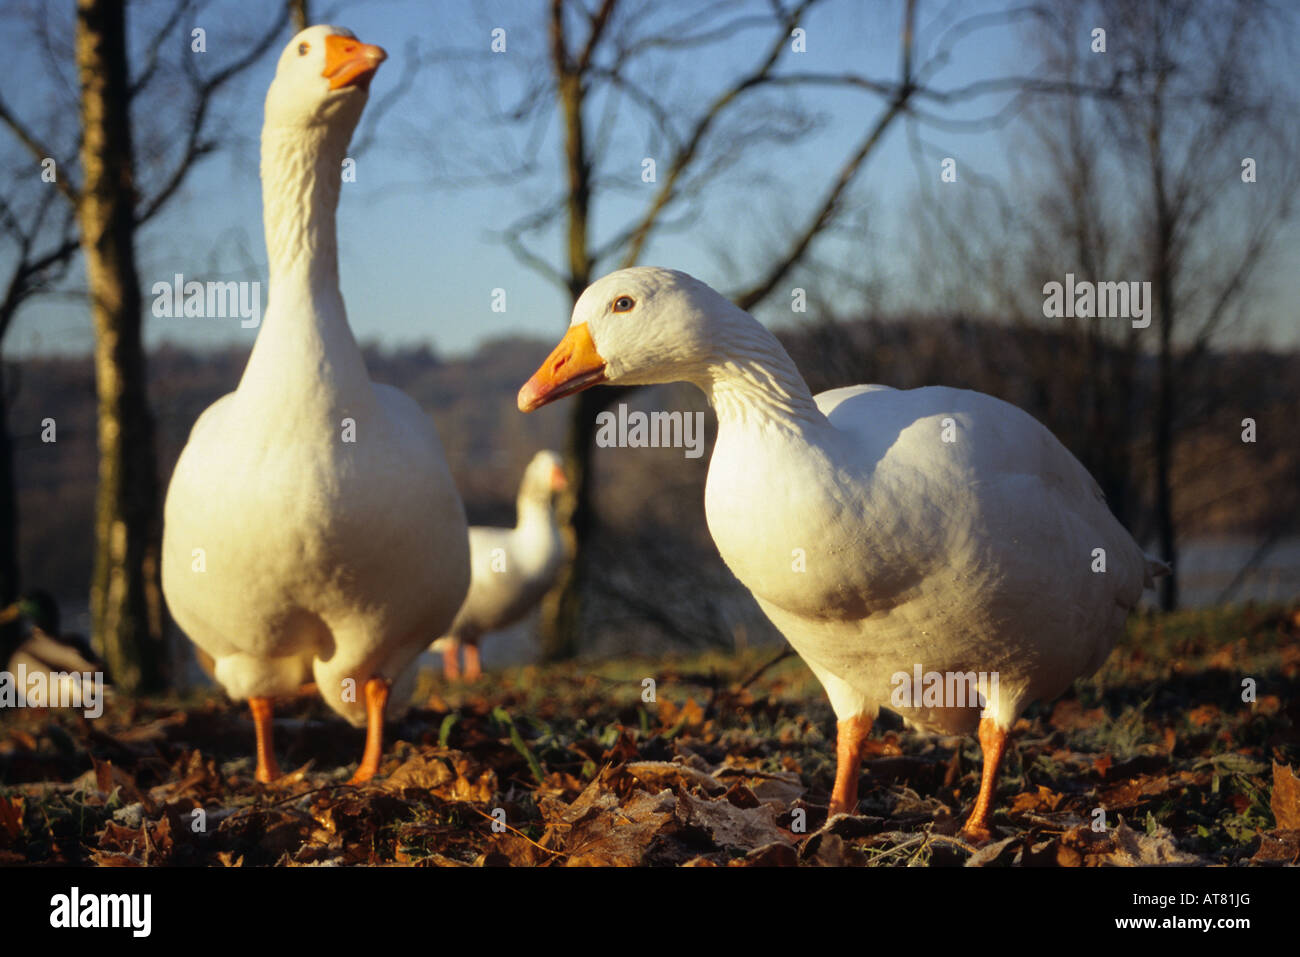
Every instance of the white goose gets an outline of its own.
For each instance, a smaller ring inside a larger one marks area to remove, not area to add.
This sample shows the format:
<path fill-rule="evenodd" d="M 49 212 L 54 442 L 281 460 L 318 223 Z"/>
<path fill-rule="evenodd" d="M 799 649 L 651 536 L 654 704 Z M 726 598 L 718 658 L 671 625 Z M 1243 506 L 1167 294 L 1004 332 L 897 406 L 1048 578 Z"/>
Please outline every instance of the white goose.
<path fill-rule="evenodd" d="M 442 652 L 446 677 L 455 679 L 460 673 L 458 653 L 464 647 L 466 680 L 475 681 L 481 672 L 478 642 L 484 633 L 505 628 L 527 616 L 554 584 L 564 563 L 565 549 L 555 514 L 555 494 L 567 486 L 561 455 L 552 451 L 540 451 L 529 461 L 520 485 L 517 501 L 517 525 L 513 528 L 474 526 L 469 529 L 472 576 L 469 594 L 446 635 L 434 642 L 431 649 Z"/>
<path fill-rule="evenodd" d="M 215 660 L 215 676 L 233 698 L 249 700 L 257 730 L 258 780 L 269 781 L 279 774 L 271 745 L 271 700 L 294 693 L 312 674 L 325 702 L 354 725 L 367 725 L 366 749 L 353 781 L 368 780 L 378 769 L 390 683 L 452 619 L 469 587 L 467 523 L 433 423 L 410 398 L 390 387 L 371 383 L 348 323 L 338 283 L 335 217 L 345 152 L 367 98 L 368 82 L 385 55 L 381 48 L 360 43 L 346 30 L 318 25 L 296 35 L 283 52 L 267 96 L 262 141 L 264 223 L 269 260 L 269 298 L 262 327 L 237 390 L 214 403 L 197 421 L 173 473 L 165 507 L 162 582 L 170 610 L 189 637 Z"/>
<path fill-rule="evenodd" d="M 841 388 L 814 397 L 774 335 L 707 285 L 679 271 L 635 267 L 601 278 L 582 293 L 563 341 L 518 395 L 523 412 L 601 382 L 635 385 L 685 380 L 703 389 L 720 421 L 706 488 L 706 519 L 721 556 L 822 682 L 838 719 L 837 770 L 830 813 L 855 812 L 863 744 L 880 707 L 888 706 L 923 731 L 978 734 L 985 760 L 978 797 L 964 830 L 971 839 L 984 839 L 1007 731 L 1028 702 L 1054 697 L 1102 664 L 1142 591 L 1165 566 L 1145 554 L 1108 510 L 1099 488 L 1081 464 L 1037 420 L 1006 402 L 978 393 L 939 386 L 903 391 L 875 385 Z M 899 701 L 899 673 L 911 677 L 916 669 L 950 676 L 984 672 L 999 678 L 983 709 L 941 697 Z"/>

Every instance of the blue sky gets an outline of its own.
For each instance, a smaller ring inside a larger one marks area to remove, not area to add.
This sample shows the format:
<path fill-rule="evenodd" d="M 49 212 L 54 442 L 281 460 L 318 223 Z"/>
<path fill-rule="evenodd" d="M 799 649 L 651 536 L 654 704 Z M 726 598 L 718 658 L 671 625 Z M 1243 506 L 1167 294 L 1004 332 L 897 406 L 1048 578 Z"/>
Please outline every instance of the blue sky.
<path fill-rule="evenodd" d="M 520 95 L 521 65 L 545 43 L 545 4 L 491 2 L 476 4 L 345 0 L 332 6 L 332 21 L 389 50 L 371 89 L 371 108 L 397 85 L 412 37 L 422 49 L 485 50 L 493 25 L 507 29 L 509 63 L 423 69 L 409 92 L 384 116 L 371 147 L 357 159 L 357 183 L 345 185 L 338 218 L 343 290 L 357 339 L 394 347 L 426 343 L 442 355 L 464 354 L 486 339 L 514 332 L 552 338 L 568 319 L 564 292 L 518 263 L 496 234 L 558 185 L 560 146 L 554 121 L 536 143 L 540 175 L 528 182 L 463 188 L 448 181 L 473 175 L 478 158 L 499 156 L 500 134 L 483 121 L 477 83 L 461 82 L 463 70 L 494 71 L 489 79 L 501 101 Z M 683 268 L 725 289 L 738 284 L 819 197 L 878 109 L 878 100 L 860 93 L 819 89 L 797 101 L 820 122 L 795 144 L 753 151 L 701 199 L 690 230 L 654 242 L 641 260 Z M 223 150 L 200 164 L 171 208 L 140 234 L 139 267 L 144 289 L 179 272 L 192 279 L 266 279 L 256 155 L 262 104 L 279 43 L 224 101 L 220 126 Z M 859 180 L 854 199 L 871 214 L 869 231 L 831 241 L 847 262 L 870 261 L 872 271 L 895 285 L 893 302 L 907 304 L 908 216 L 918 177 L 903 124 L 897 122 Z M 897 5 L 830 0 L 806 22 L 808 51 L 791 67 L 829 72 L 854 70 L 888 80 L 897 66 Z M 706 97 L 759 58 L 773 31 L 747 30 L 697 56 L 678 57 L 663 75 L 671 96 L 686 101 Z M 84 305 L 71 296 L 44 298 L 25 307 L 5 345 L 8 354 L 88 351 L 92 337 Z M 618 191 L 603 196 L 594 213 L 598 238 L 622 228 L 645 202 L 638 159 L 650 149 L 648 129 L 628 110 L 615 128 Z M 981 31 L 962 43 L 933 83 L 951 87 L 1033 65 L 1014 27 Z M 1295 315 L 1300 269 L 1293 228 L 1265 279 L 1251 336 L 1291 345 L 1300 340 Z M 962 170 L 1006 181 L 1012 129 L 970 135 L 926 131 L 923 137 L 958 158 Z M 270 6 L 219 0 L 194 22 L 207 30 L 211 62 L 228 61 Z M 194 345 L 250 344 L 255 333 L 235 320 L 157 319 L 146 318 L 146 340 Z M 952 20 L 952 13 L 980 5 L 922 3 L 919 34 L 923 45 Z M 37 129 L 47 93 L 34 84 L 5 93 L 7 101 Z M 6 21 L 3 44 L 17 65 L 38 54 Z M 551 232 L 535 245 L 552 262 L 560 257 L 559 236 Z M 138 29 L 145 28 L 165 4 L 153 3 L 136 12 Z M 491 292 L 507 289 L 507 312 L 492 312 Z M 84 283 L 79 262 L 65 287 L 75 293 Z M 967 107 L 989 112 L 1000 102 L 992 99 Z M 172 42 L 184 43 L 191 25 L 182 24 Z M 778 318 L 781 310 L 769 305 L 764 318 Z"/>

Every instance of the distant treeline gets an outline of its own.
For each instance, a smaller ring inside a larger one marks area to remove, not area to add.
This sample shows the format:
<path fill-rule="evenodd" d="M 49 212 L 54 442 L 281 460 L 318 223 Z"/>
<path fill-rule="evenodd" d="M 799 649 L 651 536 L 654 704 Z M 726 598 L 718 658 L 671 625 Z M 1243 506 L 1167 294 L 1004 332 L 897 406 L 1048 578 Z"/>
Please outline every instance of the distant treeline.
<path fill-rule="evenodd" d="M 1119 513 L 1141 541 L 1150 537 L 1149 362 L 1141 357 L 1125 366 L 1122 354 L 1101 349 L 1079 374 L 1077 338 L 967 319 L 807 323 L 778 333 L 814 391 L 871 381 L 900 388 L 939 384 L 980 390 L 1013 402 L 1040 419 L 1097 474 Z M 583 644 L 588 653 L 624 652 L 664 637 L 688 644 L 770 638 L 766 622 L 717 557 L 705 528 L 702 498 L 708 458 L 690 459 L 679 449 L 598 449 L 595 456 L 596 504 L 602 527 L 592 546 L 601 561 Z M 1175 506 L 1180 537 L 1233 533 L 1260 536 L 1297 531 L 1300 513 L 1300 447 L 1294 421 L 1300 406 L 1300 354 L 1253 351 L 1205 354 L 1192 367 L 1176 422 Z M 32 358 L 7 364 L 11 430 L 16 441 L 20 563 L 25 587 L 42 586 L 75 606 L 84 603 L 90 579 L 96 470 L 93 368 L 88 358 Z M 392 352 L 366 349 L 371 378 L 403 389 L 434 416 L 472 523 L 512 524 L 517 481 L 527 460 L 539 447 L 561 448 L 568 409 L 564 402 L 524 417 L 515 408 L 515 392 L 549 351 L 550 341 L 514 338 L 486 342 L 471 356 L 446 361 L 424 348 Z M 237 385 L 248 355 L 246 347 L 198 353 L 164 345 L 149 356 L 150 393 L 158 427 L 159 474 L 164 485 L 197 416 L 208 404 Z M 685 385 L 609 393 L 633 409 L 704 409 L 703 396 Z M 1132 369 L 1125 408 L 1103 417 L 1085 414 L 1110 382 L 1112 367 Z M 57 442 L 42 443 L 42 421 L 53 418 Z M 1253 420 L 1255 443 L 1242 440 L 1245 419 Z"/>

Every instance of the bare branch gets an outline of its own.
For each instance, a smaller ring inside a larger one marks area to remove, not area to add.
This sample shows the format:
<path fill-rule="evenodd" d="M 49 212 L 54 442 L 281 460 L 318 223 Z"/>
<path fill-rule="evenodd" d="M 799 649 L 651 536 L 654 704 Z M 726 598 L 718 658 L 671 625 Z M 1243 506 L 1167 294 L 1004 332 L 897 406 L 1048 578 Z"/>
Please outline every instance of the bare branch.
<path fill-rule="evenodd" d="M 815 238 L 834 218 L 843 195 L 894 119 L 903 112 L 913 91 L 910 74 L 913 55 L 910 48 L 914 45 L 915 0 L 907 0 L 902 31 L 902 82 L 886 110 L 881 115 L 857 149 L 842 167 L 818 210 L 803 231 L 791 243 L 785 254 L 771 266 L 760 281 L 735 297 L 736 304 L 747 311 L 766 298 L 802 258 Z"/>
<path fill-rule="evenodd" d="M 353 157 L 363 155 L 375 140 L 375 131 L 379 122 L 411 89 L 421 66 L 419 55 L 419 38 L 413 35 L 406 42 L 402 70 L 394 87 L 370 107 L 366 114 L 366 128 L 349 150 Z"/>
<path fill-rule="evenodd" d="M 181 60 L 195 89 L 195 98 L 186 135 L 186 143 L 180 160 L 153 197 L 142 203 L 136 215 L 136 224 L 146 223 L 167 203 L 180 187 L 197 161 L 215 149 L 215 143 L 203 137 L 207 116 L 213 97 L 224 85 L 257 62 L 271 47 L 289 21 L 289 9 L 287 4 L 281 6 L 279 15 L 271 26 L 244 55 L 231 62 L 207 79 L 200 78 L 192 64 L 192 57 Z"/>
<path fill-rule="evenodd" d="M 803 0 L 782 22 L 782 26 L 759 66 L 713 100 L 701 115 L 681 149 L 675 154 L 664 182 L 638 224 L 630 231 L 627 250 L 623 258 L 624 265 L 632 265 L 638 260 L 660 214 L 675 198 L 679 183 L 697 156 L 700 146 L 724 110 L 742 94 L 766 81 L 786 48 L 790 33 L 806 13 L 819 0 Z"/>
<path fill-rule="evenodd" d="M 36 160 L 38 165 L 48 158 L 54 158 L 54 153 L 31 133 L 11 111 L 1 98 L 0 101 L 0 121 L 5 125 Z M 71 203 L 76 204 L 79 199 L 78 191 L 65 176 L 55 176 L 55 186 Z"/>
<path fill-rule="evenodd" d="M 145 46 L 148 53 L 145 65 L 139 74 L 129 87 L 129 95 L 132 99 L 150 83 L 160 63 L 160 53 L 165 49 L 164 40 L 173 32 L 183 16 L 193 8 L 194 0 L 180 0 L 173 8 L 171 13 Z"/>
<path fill-rule="evenodd" d="M 602 0 L 601 6 L 592 18 L 590 31 L 585 45 L 575 65 L 575 71 L 581 74 L 587 70 L 591 63 L 593 55 L 600 41 L 602 35 L 616 4 L 617 0 Z"/>

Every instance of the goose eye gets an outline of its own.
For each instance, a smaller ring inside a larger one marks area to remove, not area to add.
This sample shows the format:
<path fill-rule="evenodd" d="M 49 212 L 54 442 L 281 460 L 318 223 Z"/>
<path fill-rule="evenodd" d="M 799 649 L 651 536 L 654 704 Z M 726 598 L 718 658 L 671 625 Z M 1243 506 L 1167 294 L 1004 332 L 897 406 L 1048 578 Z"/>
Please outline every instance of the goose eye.
<path fill-rule="evenodd" d="M 613 302 L 613 312 L 618 313 L 630 312 L 635 306 L 635 301 L 629 296 L 620 296 Z"/>
<path fill-rule="evenodd" d="M 298 52 L 299 56 L 304 56 L 308 53 L 310 48 L 310 44 L 306 42 L 303 42 L 298 45 Z"/>

